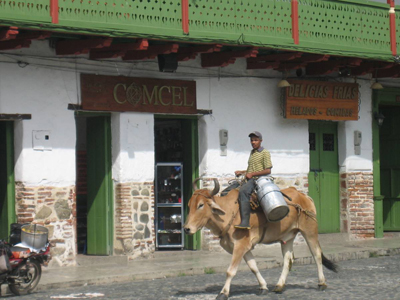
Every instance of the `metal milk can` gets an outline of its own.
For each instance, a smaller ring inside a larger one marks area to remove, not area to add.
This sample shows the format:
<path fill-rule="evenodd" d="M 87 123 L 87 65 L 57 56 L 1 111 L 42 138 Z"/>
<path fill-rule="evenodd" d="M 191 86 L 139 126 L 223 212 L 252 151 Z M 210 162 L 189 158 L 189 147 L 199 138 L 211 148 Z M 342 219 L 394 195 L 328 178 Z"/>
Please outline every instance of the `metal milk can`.
<path fill-rule="evenodd" d="M 262 208 L 266 216 L 268 221 L 273 222 L 277 222 L 283 219 L 289 212 L 289 208 L 278 186 L 273 183 L 273 178 L 264 176 L 257 179 L 256 182 L 256 190 L 259 201 Z"/>

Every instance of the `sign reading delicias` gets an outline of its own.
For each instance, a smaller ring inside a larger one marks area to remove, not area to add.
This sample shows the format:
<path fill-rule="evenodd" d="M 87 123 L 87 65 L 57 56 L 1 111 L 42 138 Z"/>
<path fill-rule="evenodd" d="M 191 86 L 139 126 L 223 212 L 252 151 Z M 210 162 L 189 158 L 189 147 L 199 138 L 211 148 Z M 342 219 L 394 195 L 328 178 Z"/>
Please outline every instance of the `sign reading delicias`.
<path fill-rule="evenodd" d="M 285 107 L 285 117 L 289 119 L 302 119 L 325 120 L 358 120 L 358 101 L 359 95 L 358 84 L 354 83 L 346 83 L 314 81 L 289 80 L 291 86 L 286 88 Z"/>
<path fill-rule="evenodd" d="M 85 110 L 108 111 L 118 111 L 120 112 L 127 111 L 184 114 L 197 114 L 196 95 L 196 85 L 194 81 L 172 80 L 168 80 L 149 78 L 137 78 L 118 76 L 119 77 L 85 74 L 81 74 L 81 86 L 82 108 Z"/>

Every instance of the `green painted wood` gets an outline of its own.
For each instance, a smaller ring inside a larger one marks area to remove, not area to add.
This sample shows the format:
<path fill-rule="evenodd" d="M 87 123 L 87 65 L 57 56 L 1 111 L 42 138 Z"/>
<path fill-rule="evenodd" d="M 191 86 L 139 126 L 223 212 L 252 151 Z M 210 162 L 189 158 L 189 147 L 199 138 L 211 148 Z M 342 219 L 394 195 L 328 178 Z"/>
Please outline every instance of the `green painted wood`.
<path fill-rule="evenodd" d="M 397 154 L 400 153 L 400 107 L 386 106 L 382 106 L 378 109 L 385 117 L 384 122 L 380 129 L 380 133 L 379 137 L 380 141 L 380 177 L 381 193 L 384 197 L 383 202 L 383 225 L 385 231 L 400 231 L 400 156 Z"/>
<path fill-rule="evenodd" d="M 331 233 L 340 232 L 340 213 L 339 182 L 338 148 L 337 137 L 337 123 L 333 122 L 329 122 L 309 121 L 309 133 L 315 135 L 315 150 L 310 149 L 310 170 L 308 178 L 309 180 L 309 194 L 314 200 L 316 206 L 319 232 L 322 233 Z"/>
<path fill-rule="evenodd" d="M 112 254 L 113 227 L 113 187 L 111 175 L 111 132 L 110 117 L 102 116 L 97 117 L 91 117 L 87 118 L 87 171 L 88 176 L 87 187 L 88 192 L 87 197 L 88 204 L 87 227 L 87 254 L 96 255 L 108 255 Z"/>
<path fill-rule="evenodd" d="M 14 166 L 14 122 L 4 122 L 0 122 L 0 170 L 2 170 L 0 173 L 0 239 L 8 240 L 10 232 L 10 224 L 16 222 L 15 201 L 15 189 Z"/>
<path fill-rule="evenodd" d="M 182 124 L 183 146 L 184 150 L 183 154 L 184 158 L 184 199 L 185 219 L 188 213 L 188 202 L 191 197 L 193 193 L 192 183 L 199 175 L 198 167 L 199 165 L 199 160 L 198 155 L 199 151 L 198 146 L 198 128 L 197 119 L 183 119 Z M 192 250 L 201 250 L 201 233 L 200 231 L 195 234 L 191 236 L 185 235 L 185 249 Z"/>
<path fill-rule="evenodd" d="M 0 22 L 4 20 L 11 20 L 24 23 L 27 23 L 27 27 L 31 24 L 37 24 L 41 22 L 50 25 L 51 21 L 50 12 L 50 0 L 34 0 L 36 1 L 20 0 L 15 1 L 11 0 L 7 0 L 3 1 L 0 1 Z"/>
<path fill-rule="evenodd" d="M 47 2 L 43 0 L 36 1 L 33 5 L 25 0 L 0 1 L 0 25 L 16 26 L 31 29 L 51 30 L 55 32 L 102 35 L 114 37 L 137 38 L 150 38 L 188 42 L 218 43 L 243 45 L 310 52 L 315 53 L 387 60 L 393 61 L 390 45 L 389 4 L 369 1 L 347 0 L 299 0 L 299 45 L 295 45 L 292 37 L 291 2 L 280 0 L 243 0 L 239 1 L 223 0 L 189 0 L 189 35 L 184 34 L 182 28 L 181 1 L 167 1 L 117 0 L 110 2 L 106 0 L 92 1 L 59 1 L 59 24 L 51 24 Z M 400 40 L 400 6 L 396 12 L 397 40 Z"/>
<path fill-rule="evenodd" d="M 379 127 L 376 121 L 374 119 L 372 123 L 373 145 L 373 179 L 374 201 L 374 208 L 375 238 L 383 238 L 384 234 L 383 217 L 383 198 L 385 198 L 381 195 L 380 174 L 380 157 L 379 134 Z M 373 91 L 373 114 L 379 111 L 378 107 L 379 103 L 377 95 L 377 91 Z"/>

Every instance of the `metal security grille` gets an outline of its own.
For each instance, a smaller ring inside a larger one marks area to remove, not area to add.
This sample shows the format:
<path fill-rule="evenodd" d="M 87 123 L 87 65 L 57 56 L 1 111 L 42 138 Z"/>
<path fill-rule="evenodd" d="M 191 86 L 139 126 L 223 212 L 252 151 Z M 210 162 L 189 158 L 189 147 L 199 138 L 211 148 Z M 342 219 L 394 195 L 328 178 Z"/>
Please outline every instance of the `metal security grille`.
<path fill-rule="evenodd" d="M 316 137 L 315 133 L 309 133 L 309 150 L 311 151 L 315 151 L 316 149 Z"/>
<path fill-rule="evenodd" d="M 325 134 L 324 132 L 323 137 L 323 151 L 333 151 L 335 150 L 334 139 L 334 134 Z"/>

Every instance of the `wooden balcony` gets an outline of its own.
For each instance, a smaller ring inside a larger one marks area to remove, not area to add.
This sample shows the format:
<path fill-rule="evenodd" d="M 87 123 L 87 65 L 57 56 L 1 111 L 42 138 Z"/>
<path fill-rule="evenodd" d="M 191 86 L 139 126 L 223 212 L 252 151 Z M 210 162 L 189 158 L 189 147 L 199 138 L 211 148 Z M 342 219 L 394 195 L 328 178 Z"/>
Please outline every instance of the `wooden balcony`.
<path fill-rule="evenodd" d="M 32 38 L 58 37 L 60 43 L 66 43 L 58 47 L 60 55 L 90 53 L 92 59 L 112 58 L 120 56 L 135 59 L 154 57 L 158 54 L 179 53 L 181 60 L 191 59 L 198 53 L 203 53 L 204 59 L 203 67 L 223 66 L 228 64 L 238 57 L 247 57 L 251 68 L 265 68 L 284 69 L 298 67 L 299 57 L 292 59 L 295 65 L 276 63 L 286 58 L 259 58 L 266 54 L 279 54 L 294 51 L 298 53 L 309 53 L 305 61 L 314 63 L 322 60 L 327 62 L 330 56 L 346 57 L 347 61 L 341 60 L 340 66 L 361 66 L 353 58 L 361 58 L 363 62 L 378 61 L 396 63 L 400 37 L 400 6 L 394 6 L 394 2 L 386 4 L 363 0 L 105 0 L 0 0 L 0 50 L 15 49 L 19 47 L 28 47 Z M 149 55 L 145 55 L 131 52 L 152 49 Z M 182 44 L 195 46 L 200 48 L 182 50 Z M 226 48 L 238 50 L 235 54 L 226 52 Z M 114 45 L 124 40 L 125 45 Z M 325 56 L 312 57 L 311 53 Z M 212 59 L 205 54 L 214 53 Z M 328 71 L 330 64 L 325 64 Z M 131 54 L 126 56 L 128 50 Z"/>

